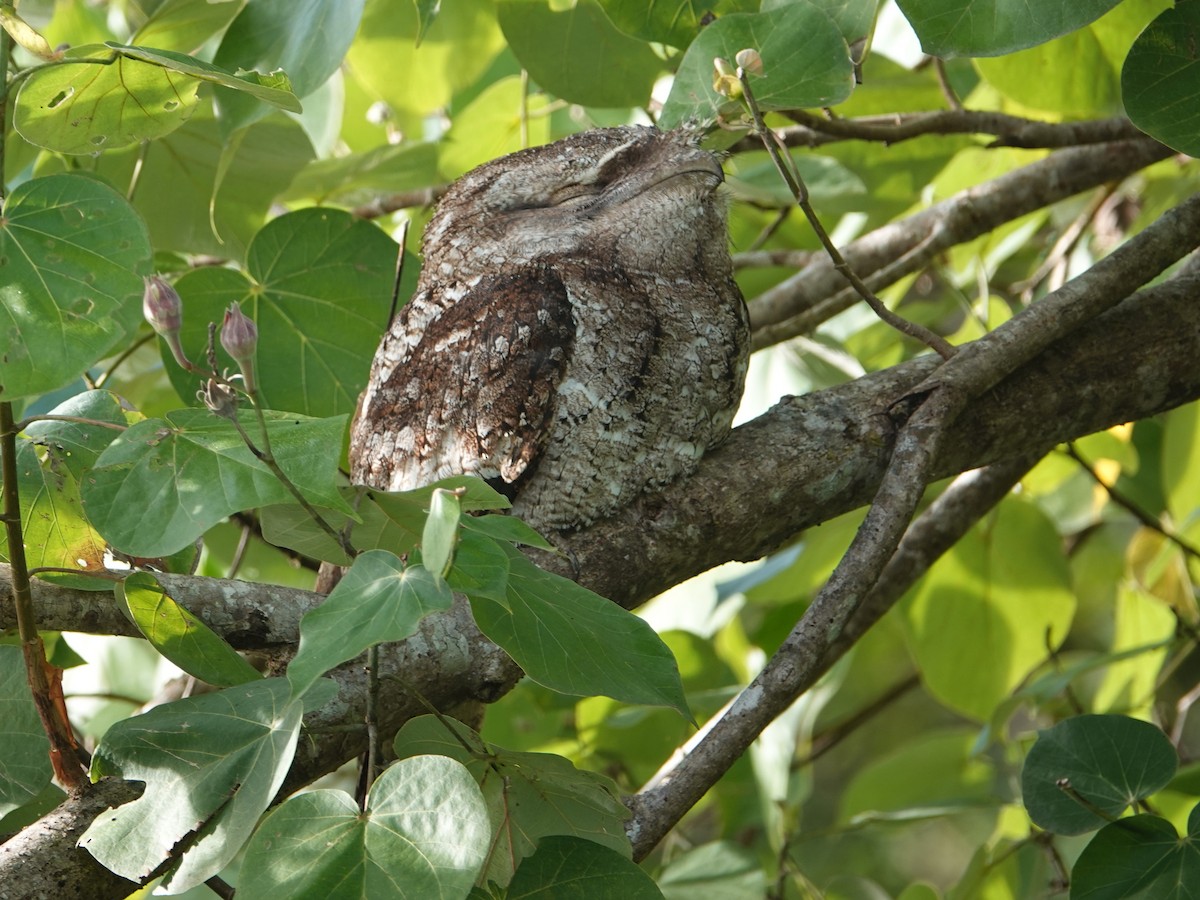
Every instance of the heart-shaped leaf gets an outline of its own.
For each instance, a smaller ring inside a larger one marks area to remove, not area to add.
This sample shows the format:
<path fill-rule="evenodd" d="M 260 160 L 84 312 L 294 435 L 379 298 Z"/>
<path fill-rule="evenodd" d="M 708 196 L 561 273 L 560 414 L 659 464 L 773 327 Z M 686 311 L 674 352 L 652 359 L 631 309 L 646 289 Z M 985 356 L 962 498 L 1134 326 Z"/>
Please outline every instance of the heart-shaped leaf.
<path fill-rule="evenodd" d="M 0 266 L 5 274 L 0 299 L 0 402 L 46 392 L 69 383 L 111 350 L 140 322 L 141 274 L 149 264 L 151 249 L 145 225 L 123 197 L 102 183 L 84 176 L 64 174 L 33 179 L 17 187 L 8 197 L 0 224 Z"/>

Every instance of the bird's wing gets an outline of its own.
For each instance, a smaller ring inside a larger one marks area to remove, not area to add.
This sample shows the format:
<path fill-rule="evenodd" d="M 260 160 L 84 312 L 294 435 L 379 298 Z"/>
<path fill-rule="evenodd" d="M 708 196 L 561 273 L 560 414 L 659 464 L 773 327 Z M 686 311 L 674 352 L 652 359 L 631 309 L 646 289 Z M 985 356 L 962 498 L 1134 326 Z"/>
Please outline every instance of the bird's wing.
<path fill-rule="evenodd" d="M 527 266 L 517 273 L 486 276 L 427 323 L 420 334 L 409 333 L 404 323 L 421 317 L 402 309 L 400 327 L 392 329 L 380 353 L 395 360 L 386 379 L 369 390 L 356 419 L 350 445 L 354 480 L 388 490 L 410 489 L 453 474 L 472 473 L 513 485 L 532 471 L 553 427 L 556 392 L 572 350 L 575 326 L 565 285 L 549 267 Z"/>

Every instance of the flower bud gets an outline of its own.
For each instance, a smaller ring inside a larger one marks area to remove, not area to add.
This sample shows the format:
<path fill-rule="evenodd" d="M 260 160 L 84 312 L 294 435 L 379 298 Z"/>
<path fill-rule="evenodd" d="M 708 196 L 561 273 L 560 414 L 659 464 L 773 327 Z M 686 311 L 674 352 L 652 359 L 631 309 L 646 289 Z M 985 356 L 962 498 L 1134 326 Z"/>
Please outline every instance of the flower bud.
<path fill-rule="evenodd" d="M 258 329 L 254 322 L 241 311 L 238 303 L 233 303 L 225 313 L 220 335 L 220 342 L 228 354 L 237 362 L 242 374 L 246 390 L 252 393 L 255 389 L 254 362 L 258 336 Z"/>
<path fill-rule="evenodd" d="M 157 275 L 144 278 L 143 310 L 146 320 L 157 333 L 165 337 L 178 332 L 182 324 L 182 302 L 177 292 L 167 281 Z"/>
<path fill-rule="evenodd" d="M 143 311 L 144 316 L 153 329 L 167 342 L 177 363 L 186 370 L 192 370 L 192 365 L 183 351 L 179 338 L 179 333 L 182 323 L 182 300 L 172 285 L 158 275 L 144 277 Z"/>
<path fill-rule="evenodd" d="M 746 72 L 753 75 L 762 76 L 764 69 L 762 60 L 758 51 L 752 48 L 747 48 L 738 52 L 735 57 L 736 64 Z"/>
<path fill-rule="evenodd" d="M 741 97 L 743 90 L 735 70 L 726 59 L 714 58 L 713 91 L 727 98 L 736 100 Z"/>

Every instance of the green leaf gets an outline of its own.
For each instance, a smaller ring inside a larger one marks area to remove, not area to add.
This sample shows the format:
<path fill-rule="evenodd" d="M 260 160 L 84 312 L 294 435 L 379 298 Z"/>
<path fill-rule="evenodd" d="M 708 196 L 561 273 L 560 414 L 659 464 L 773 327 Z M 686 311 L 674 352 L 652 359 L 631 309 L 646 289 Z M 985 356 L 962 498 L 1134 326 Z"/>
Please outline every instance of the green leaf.
<path fill-rule="evenodd" d="M 1200 404 L 1192 403 L 1177 408 L 1165 414 L 1162 454 L 1162 475 L 1168 510 L 1176 523 L 1191 524 L 1200 514 L 1200 425 Z"/>
<path fill-rule="evenodd" d="M 0 810 L 0 819 L 32 800 L 50 783 L 52 774 L 49 758 L 49 743 L 30 693 L 22 650 L 18 647 L 0 645 L 0 719 L 5 725 L 0 731 Z"/>
<path fill-rule="evenodd" d="M 375 225 L 335 209 L 311 208 L 275 218 L 254 236 L 247 253 L 247 274 L 216 267 L 196 269 L 178 280 L 176 287 L 184 303 L 184 321 L 179 338 L 190 359 L 201 362 L 206 355 L 208 323 L 221 321 L 225 311 L 235 301 L 257 325 L 260 337 L 256 365 L 262 394 L 267 407 L 321 417 L 352 413 L 369 374 L 370 363 L 389 316 L 398 249 L 396 243 Z M 180 396 L 192 398 L 201 382 L 169 360 L 165 365 Z M 236 370 L 234 361 L 218 346 L 218 367 Z M 408 282 L 415 285 L 416 271 L 408 273 Z"/>
<path fill-rule="evenodd" d="M 301 619 L 299 649 L 286 670 L 295 696 L 300 696 L 325 672 L 343 662 L 353 659 L 373 644 L 402 640 L 414 634 L 421 619 L 431 613 L 450 608 L 453 596 L 445 582 L 435 579 L 427 569 L 417 565 L 405 566 L 394 554 L 373 549 L 359 555 L 326 600 Z"/>
<path fill-rule="evenodd" d="M 283 198 L 291 200 L 310 199 L 320 205 L 335 202 L 351 205 L 376 199 L 379 195 L 427 189 L 439 181 L 438 168 L 439 145 L 432 142 L 406 143 L 378 147 L 365 152 L 318 160 L 305 167 L 292 182 Z M 420 261 L 413 257 L 406 260 L 406 268 L 412 262 L 414 272 Z"/>
<path fill-rule="evenodd" d="M 1200 881 L 1200 805 L 1193 808 L 1189 821 L 1189 834 L 1181 838 L 1169 821 L 1158 816 L 1145 814 L 1132 816 L 1107 825 L 1089 842 L 1072 867 L 1070 897 L 1091 900 L 1125 900 L 1129 898 L 1153 898 L 1157 900 L 1191 900 Z"/>
<path fill-rule="evenodd" d="M 766 875 L 760 863 L 749 850 L 729 841 L 716 841 L 686 851 L 673 858 L 658 877 L 658 884 L 667 900 L 687 900 L 702 895 L 708 900 L 742 900 L 742 898 L 762 896 L 767 886 Z"/>
<path fill-rule="evenodd" d="M 1053 527 L 1032 503 L 1010 496 L 997 509 L 992 520 L 975 528 L 934 565 L 903 605 L 911 650 L 928 689 L 945 705 L 982 721 L 1064 639 L 1074 613 L 1075 602 L 1061 545 Z"/>
<path fill-rule="evenodd" d="M 421 538 L 433 491 L 439 488 L 459 492 L 459 501 L 464 511 L 471 512 L 509 507 L 509 501 L 478 477 L 462 475 L 451 477 L 412 491 L 390 493 L 370 491 L 356 506 L 359 521 L 354 525 L 351 541 L 357 550 L 383 549 L 398 555 L 407 553 L 417 546 Z M 266 508 L 263 512 L 264 535 L 270 542 L 297 550 L 313 557 L 348 566 L 350 562 L 338 544 L 301 509 L 290 503 L 286 506 Z M 326 518 L 338 532 L 350 522 L 348 514 L 331 511 Z M 343 488 L 343 510 L 354 503 L 357 489 Z M 473 517 L 466 520 L 468 526 L 475 521 Z"/>
<path fill-rule="evenodd" d="M 123 57 L 139 60 L 213 84 L 250 97 L 289 112 L 299 113 L 302 108 L 296 96 L 292 91 L 291 80 L 282 74 L 264 75 L 257 72 L 239 72 L 235 74 L 191 56 L 173 51 L 127 46 L 108 41 L 106 46 L 119 52 Z"/>
<path fill-rule="evenodd" d="M 14 126 L 24 139 L 39 147 L 67 154 L 92 154 L 105 149 L 123 147 L 162 137 L 180 127 L 195 111 L 200 80 L 191 75 L 123 53 L 113 46 L 92 44 L 71 49 L 65 62 L 36 70 L 20 85 L 14 115 Z M 91 62 L 69 62 L 84 59 Z"/>
<path fill-rule="evenodd" d="M 600 0 L 600 4 L 613 24 L 627 34 L 645 41 L 663 43 L 680 48 L 686 48 L 703 28 L 702 24 L 710 14 L 720 16 L 733 12 L 759 11 L 758 0 L 657 0 L 651 3 L 644 0 Z"/>
<path fill-rule="evenodd" d="M 0 265 L 5 275 L 0 294 L 0 344 L 6 349 L 0 356 L 0 402 L 46 392 L 69 383 L 121 342 L 140 322 L 141 275 L 146 269 L 152 252 L 144 223 L 117 192 L 93 179 L 77 175 L 60 175 L 26 181 L 8 196 L 0 226 Z"/>
<path fill-rule="evenodd" d="M 854 776 L 842 796 L 838 816 L 839 822 L 845 824 L 883 813 L 904 813 L 915 808 L 958 807 L 986 802 L 991 798 L 995 773 L 991 762 L 974 754 L 977 730 L 959 727 L 935 730 L 917 736 L 874 759 Z"/>
<path fill-rule="evenodd" d="M 556 10 L 542 0 L 501 0 L 498 6 L 499 23 L 512 51 L 535 82 L 546 91 L 570 102 L 599 107 L 643 106 L 648 102 L 654 81 L 663 68 L 663 63 L 644 42 L 628 37 L 613 26 L 596 0 L 579 0 L 571 7 Z"/>
<path fill-rule="evenodd" d="M 836 25 L 848 44 L 867 38 L 872 32 L 876 16 L 879 0 L 799 0 L 815 7 L 825 13 Z M 761 11 L 767 11 L 798 2 L 797 0 L 763 0 Z"/>
<path fill-rule="evenodd" d="M 1135 41 L 1125 61 L 1121 77 L 1121 87 L 1127 113 L 1134 124 L 1168 146 L 1192 156 L 1200 156 L 1200 60 L 1197 56 L 1197 43 L 1200 39 L 1200 3 L 1181 2 L 1161 13 Z"/>
<path fill-rule="evenodd" d="M 433 23 L 422 23 L 413 2 L 369 4 L 363 14 L 359 39 L 352 44 L 346 61 L 354 77 L 361 82 L 372 99 L 383 100 L 390 108 L 396 124 L 403 131 L 420 135 L 425 116 L 446 106 L 459 91 L 474 85 L 504 47 L 504 38 L 498 27 L 494 0 L 457 0 L 443 5 Z M 418 48 L 417 34 L 423 35 Z"/>
<path fill-rule="evenodd" d="M 1122 4 L 1091 24 L 1068 33 L 1056 39 L 1016 53 L 976 61 L 976 67 L 983 77 L 1006 96 L 1026 107 L 1078 118 L 1110 116 L 1122 112 L 1120 71 L 1134 37 L 1169 0 L 1134 0 Z M 1088 78 L 1061 78 L 1056 74 L 1065 71 L 1088 72 Z"/>
<path fill-rule="evenodd" d="M 414 46 L 419 46 L 440 10 L 441 0 L 414 0 L 419 24 Z"/>
<path fill-rule="evenodd" d="M 630 859 L 598 843 L 567 836 L 548 836 L 540 841 L 534 854 L 521 863 L 508 887 L 509 895 L 534 900 L 552 900 L 568 894 L 596 900 L 661 900 L 663 894 L 650 876 Z"/>
<path fill-rule="evenodd" d="M 515 549 L 506 548 L 510 562 L 506 606 L 481 596 L 472 597 L 472 608 L 481 631 L 507 651 L 531 679 L 561 693 L 584 696 L 600 694 L 627 702 L 673 707 L 690 720 L 676 663 L 668 647 L 642 619 L 569 580 L 538 568 Z"/>
<path fill-rule="evenodd" d="M 117 595 L 125 604 L 139 630 L 162 655 L 189 674 L 207 683 L 219 686 L 230 686 L 258 680 L 262 675 L 198 618 L 171 598 L 151 572 L 135 572 L 117 586 Z"/>
<path fill-rule="evenodd" d="M 104 866 L 130 880 L 139 881 L 170 857 L 185 838 L 190 842 L 177 869 L 166 878 L 174 893 L 203 882 L 225 866 L 240 848 L 281 785 L 293 758 L 304 704 L 288 699 L 288 683 L 282 679 L 268 679 L 170 703 L 111 726 L 93 757 L 92 778 L 112 775 L 147 783 L 142 797 L 95 819 L 78 842 Z"/>
<path fill-rule="evenodd" d="M 253 455 L 231 423 L 205 410 L 181 410 L 136 424 L 116 439 L 101 455 L 82 491 L 88 517 L 113 546 L 133 556 L 162 557 L 185 547 L 226 516 L 238 511 L 293 501 L 291 493 L 262 462 Z M 345 417 L 314 419 L 269 411 L 265 415 L 273 454 L 280 467 L 311 504 L 349 511 L 333 486 Z M 250 435 L 261 444 L 254 413 L 245 409 L 238 412 Z"/>
<path fill-rule="evenodd" d="M 439 169 L 446 178 L 455 178 L 485 162 L 530 146 L 542 145 L 551 139 L 550 117 L 541 113 L 548 105 L 547 96 L 539 94 L 527 98 L 527 88 L 520 77 L 515 75 L 495 81 L 485 89 L 453 119 L 450 129 L 439 150 Z"/>
<path fill-rule="evenodd" d="M 467 894 L 485 860 L 490 831 L 486 807 L 476 783 L 460 764 L 441 756 L 424 756 L 398 761 L 386 769 L 370 788 L 365 810 L 360 810 L 348 794 L 333 790 L 318 790 L 292 797 L 265 819 L 247 846 L 238 889 L 260 900 L 323 900 L 330 897 L 461 897 Z"/>
<path fill-rule="evenodd" d="M 407 722 L 395 737 L 394 750 L 401 759 L 428 754 L 447 756 L 465 765 L 482 790 L 496 836 L 481 880 L 507 884 L 518 861 L 530 855 L 547 835 L 565 835 L 596 842 L 628 858 L 632 852 L 622 824 L 630 816 L 615 783 L 600 774 L 577 769 L 570 761 L 554 754 L 510 751 L 483 741 L 476 732 L 454 719 L 420 716 Z M 447 732 L 452 727 L 458 736 Z"/>
<path fill-rule="evenodd" d="M 193 54 L 215 35 L 220 33 L 239 13 L 248 0 L 164 0 L 138 29 L 130 40 L 130 44 L 143 47 L 150 47 Z"/>
<path fill-rule="evenodd" d="M 225 32 L 214 59 L 215 65 L 233 70 L 286 71 L 296 97 L 304 97 L 313 92 L 338 69 L 357 31 L 365 0 L 257 0 L 246 4 Z M 261 119 L 269 110 L 258 101 L 266 98 L 256 94 L 228 90 L 228 84 L 216 92 L 216 105 L 223 135 L 228 135 Z M 293 111 L 300 110 L 298 102 Z"/>
<path fill-rule="evenodd" d="M 509 565 L 509 558 L 503 547 L 494 540 L 470 531 L 463 531 L 454 553 L 453 564 L 446 578 L 451 588 L 467 595 L 487 597 L 503 604 L 506 600 Z M 424 561 L 428 566 L 428 556 L 424 555 Z"/>
<path fill-rule="evenodd" d="M 10 5 L 0 9 L 0 24 L 16 44 L 33 54 L 45 60 L 53 60 L 55 56 L 54 52 L 45 37 L 18 15 L 13 7 Z"/>
<path fill-rule="evenodd" d="M 690 120 L 711 120 L 731 104 L 713 90 L 713 59 L 719 57 L 731 62 L 741 49 L 758 49 L 764 65 L 764 76 L 752 77 L 751 86 L 762 110 L 831 106 L 848 98 L 854 88 L 854 77 L 848 47 L 836 24 L 820 10 L 806 3 L 798 3 L 756 14 L 744 13 L 725 16 L 705 28 L 684 54 L 659 122 L 661 128 L 674 128 Z"/>
<path fill-rule="evenodd" d="M 1031 47 L 1083 27 L 1117 5 L 1122 0 L 1073 0 L 1069 3 L 1051 2 L 1030 3 L 1026 0 L 896 0 L 899 6 L 914 28 L 926 53 L 947 58 L 957 56 L 995 56 Z"/>
<path fill-rule="evenodd" d="M 546 550 L 553 550 L 553 546 L 533 528 L 523 521 L 513 516 L 505 515 L 471 516 L 463 521 L 463 528 L 499 540 L 517 544 L 521 544 Z"/>
<path fill-rule="evenodd" d="M 1026 759 L 1022 774 L 1022 793 L 1029 815 L 1039 827 L 1061 834 L 1079 834 L 1102 827 L 1110 819 L 1118 816 L 1133 804 L 1168 785 L 1179 763 L 1172 743 L 1157 727 L 1142 721 L 1115 715 L 1081 715 L 1066 720 L 1040 733 Z M 1063 788 L 1064 779 L 1070 790 Z"/>
<path fill-rule="evenodd" d="M 421 545 L 422 562 L 427 570 L 438 580 L 442 580 L 448 571 L 457 541 L 461 514 L 461 505 L 453 492 L 442 489 L 435 489 L 432 495 L 429 511 L 425 521 Z"/>
<path fill-rule="evenodd" d="M 81 479 L 105 447 L 122 432 L 98 425 L 44 420 L 30 423 L 17 447 L 17 484 L 20 494 L 22 530 L 27 566 L 70 568 L 104 573 L 106 543 L 84 514 L 80 492 Z M 76 395 L 52 410 L 53 415 L 82 417 L 126 428 L 127 419 L 116 396 L 105 391 L 91 391 Z M 112 581 L 54 573 L 43 574 L 48 580 L 84 589 L 111 590 Z M 0 551 L 7 560 L 8 552 L 6 535 L 0 534 Z"/>

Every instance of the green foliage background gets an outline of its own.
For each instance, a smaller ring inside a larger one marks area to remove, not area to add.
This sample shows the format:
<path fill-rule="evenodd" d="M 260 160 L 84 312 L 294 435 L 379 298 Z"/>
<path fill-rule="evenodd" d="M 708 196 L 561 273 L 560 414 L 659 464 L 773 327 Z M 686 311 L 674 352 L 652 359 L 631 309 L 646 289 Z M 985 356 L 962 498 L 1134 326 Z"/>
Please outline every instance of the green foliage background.
<path fill-rule="evenodd" d="M 392 305 L 399 239 L 409 235 L 398 299 L 412 293 L 417 238 L 439 188 L 481 162 L 586 128 L 634 121 L 709 127 L 709 144 L 727 150 L 730 229 L 740 283 L 751 305 L 820 247 L 762 150 L 747 140 L 741 105 L 713 89 L 713 58 L 757 48 L 765 73 L 751 82 L 771 127 L 795 127 L 803 109 L 886 126 L 894 115 L 947 110 L 952 94 L 968 110 L 1051 124 L 1123 117 L 1180 153 L 1118 183 L 1040 209 L 946 252 L 881 293 L 886 303 L 961 344 L 997 327 L 1196 190 L 1200 149 L 1200 0 L 666 0 L 302 0 L 30 0 L 2 10 L 16 39 L 4 152 L 6 199 L 0 235 L 0 398 L 26 419 L 17 454 L 23 533 L 29 565 L 75 570 L 45 577 L 98 589 L 107 548 L 177 571 L 306 587 L 313 579 L 275 545 L 343 564 L 350 560 L 222 420 L 195 399 L 203 380 L 179 367 L 138 316 L 142 275 L 168 273 L 184 301 L 183 348 L 202 361 L 210 323 L 235 301 L 259 324 L 264 431 L 295 488 L 339 529 L 354 519 L 358 560 L 340 589 L 306 621 L 288 679 L 260 679 L 146 572 L 129 578 L 119 595 L 156 649 L 79 642 L 91 662 L 68 707 L 95 756 L 94 770 L 147 781 L 146 795 L 87 833 L 83 846 L 109 869 L 145 879 L 193 829 L 206 825 L 165 883 L 198 898 L 217 872 L 253 897 L 388 897 L 403 882 L 418 896 L 553 896 L 571 881 L 595 897 L 1035 898 L 1069 878 L 1073 897 L 1189 896 L 1199 882 L 1195 699 L 1200 528 L 1200 407 L 1194 404 L 1055 449 L 813 689 L 776 722 L 640 868 L 631 861 L 620 797 L 634 792 L 762 667 L 843 555 L 862 513 L 833 518 L 759 566 L 717 572 L 654 603 L 641 619 L 530 564 L 513 546 L 539 541 L 506 518 L 463 516 L 506 505 L 481 485 L 362 502 L 337 478 L 345 428 Z M 288 800 L 261 819 L 291 760 L 303 713 L 327 698 L 325 672 L 380 641 L 409 637 L 426 614 L 449 606 L 452 588 L 469 596 L 480 628 L 515 657 L 530 677 L 490 709 L 481 731 L 427 717 L 406 724 L 361 813 L 343 781 Z M 1002 133 L 932 128 L 907 141 L 841 140 L 790 149 L 821 217 L 842 243 L 1049 154 L 992 144 Z M 922 351 L 855 307 L 796 342 L 761 352 L 747 407 L 844 382 Z M 45 750 L 15 648 L 0 646 L 0 834 L 54 802 Z M 130 718 L 158 679 L 158 653 L 225 689 Z M 1070 776 L 1083 801 L 1049 787 L 1067 758 L 1084 760 Z M 249 509 L 263 534 L 238 550 Z M 54 661 L 74 665 L 68 637 Z"/>

